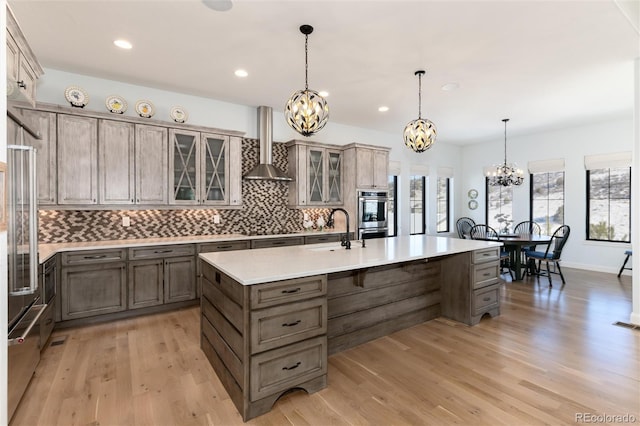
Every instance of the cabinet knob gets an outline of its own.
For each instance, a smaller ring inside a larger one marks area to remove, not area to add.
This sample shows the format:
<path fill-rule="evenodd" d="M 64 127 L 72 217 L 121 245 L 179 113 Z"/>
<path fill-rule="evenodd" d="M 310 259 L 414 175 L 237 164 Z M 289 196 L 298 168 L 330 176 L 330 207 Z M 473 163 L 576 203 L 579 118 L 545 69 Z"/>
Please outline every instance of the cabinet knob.
<path fill-rule="evenodd" d="M 27 87 L 26 83 L 22 80 L 18 81 L 17 80 L 17 84 L 19 88 L 26 89 Z"/>

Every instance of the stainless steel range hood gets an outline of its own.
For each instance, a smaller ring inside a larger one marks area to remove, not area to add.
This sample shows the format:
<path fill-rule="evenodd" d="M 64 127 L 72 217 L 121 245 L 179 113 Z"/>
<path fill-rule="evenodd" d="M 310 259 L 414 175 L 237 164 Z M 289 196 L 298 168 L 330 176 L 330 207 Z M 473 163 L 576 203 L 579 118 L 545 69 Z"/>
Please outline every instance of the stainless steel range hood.
<path fill-rule="evenodd" d="M 279 169 L 272 165 L 272 150 L 273 146 L 272 133 L 272 108 L 267 106 L 258 106 L 258 121 L 260 152 L 260 163 L 250 172 L 244 176 L 244 179 L 251 180 L 291 181 L 292 179 Z"/>

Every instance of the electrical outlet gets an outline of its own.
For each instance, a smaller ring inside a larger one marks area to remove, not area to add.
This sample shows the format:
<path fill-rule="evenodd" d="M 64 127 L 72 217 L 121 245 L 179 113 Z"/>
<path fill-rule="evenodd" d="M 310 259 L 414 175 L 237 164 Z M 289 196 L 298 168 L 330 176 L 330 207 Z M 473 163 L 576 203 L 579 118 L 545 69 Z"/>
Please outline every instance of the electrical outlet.
<path fill-rule="evenodd" d="M 214 214 L 213 216 L 213 220 L 214 224 L 220 224 L 220 215 L 218 214 Z"/>
<path fill-rule="evenodd" d="M 304 221 L 308 221 L 309 220 L 309 216 L 308 213 L 304 213 L 303 218 Z"/>
<path fill-rule="evenodd" d="M 122 219 L 122 226 L 126 227 L 130 226 L 130 217 L 126 216 L 123 216 Z"/>

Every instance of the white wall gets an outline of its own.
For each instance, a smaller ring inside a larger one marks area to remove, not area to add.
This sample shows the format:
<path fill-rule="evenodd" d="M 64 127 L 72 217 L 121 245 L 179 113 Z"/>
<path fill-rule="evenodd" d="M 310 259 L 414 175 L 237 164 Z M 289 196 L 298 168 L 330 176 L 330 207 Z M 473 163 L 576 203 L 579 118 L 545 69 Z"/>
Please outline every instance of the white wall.
<path fill-rule="evenodd" d="M 527 161 L 561 158 L 565 158 L 565 223 L 571 227 L 571 234 L 563 253 L 563 265 L 607 272 L 617 272 L 623 259 L 624 250 L 630 248 L 629 244 L 586 241 L 586 177 L 584 165 L 584 156 L 589 155 L 633 150 L 633 114 L 630 112 L 621 118 L 592 123 L 587 125 L 544 132 L 533 135 L 514 137 L 509 136 L 509 130 L 517 129 L 517 116 L 509 122 L 507 143 L 508 161 L 515 162 L 526 171 Z M 462 154 L 464 171 L 460 193 L 465 196 L 467 190 L 473 188 L 478 189 L 478 209 L 472 212 L 462 202 L 456 212 L 456 216 L 468 216 L 481 223 L 485 223 L 485 187 L 482 167 L 503 162 L 504 152 L 504 137 L 497 140 L 465 147 Z M 525 182 L 519 187 L 514 188 L 514 223 L 529 219 L 529 177 L 526 173 Z"/>
<path fill-rule="evenodd" d="M 4 425 L 8 423 L 7 418 L 7 337 L 6 333 L 0 333 L 0 425 Z M 7 271 L 8 267 L 7 258 L 7 234 L 5 230 L 0 233 L 0 282 L 4 284 L 5 289 L 8 282 L 8 278 Z M 6 58 L 6 4 L 5 0 L 0 0 L 0 58 Z M 6 162 L 6 119 L 0 119 L 0 161 Z M 7 317 L 8 295 L 7 291 L 3 290 L 0 293 L 0 324 L 7 324 L 8 319 Z M 3 91 L 0 101 L 0 111 L 3 117 L 6 117 L 6 84 L 2 84 Z M 6 66 L 0 66 L 0 82 L 6 82 Z"/>

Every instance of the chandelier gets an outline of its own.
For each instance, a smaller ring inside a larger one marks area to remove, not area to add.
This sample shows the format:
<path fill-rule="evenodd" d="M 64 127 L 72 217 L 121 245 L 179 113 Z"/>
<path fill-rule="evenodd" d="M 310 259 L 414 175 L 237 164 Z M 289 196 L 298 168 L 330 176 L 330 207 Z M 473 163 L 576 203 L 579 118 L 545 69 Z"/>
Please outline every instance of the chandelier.
<path fill-rule="evenodd" d="M 309 25 L 301 25 L 300 32 L 305 35 L 305 89 L 294 92 L 286 103 L 285 110 L 285 118 L 289 126 L 297 132 L 304 136 L 310 136 L 321 130 L 327 123 L 329 116 L 329 108 L 327 102 L 318 92 L 308 89 L 308 37 L 313 31 L 313 27 Z"/>
<path fill-rule="evenodd" d="M 421 85 L 421 79 L 425 72 L 424 70 L 419 70 L 415 72 L 419 79 L 419 111 L 418 118 L 408 123 L 404 129 L 404 142 L 407 147 L 418 153 L 423 152 L 430 148 L 436 140 L 437 132 L 435 125 L 430 120 L 421 118 L 421 94 L 422 90 Z"/>
<path fill-rule="evenodd" d="M 488 183 L 492 186 L 504 186 L 506 187 L 514 185 L 518 186 L 522 184 L 524 179 L 523 174 L 523 170 L 518 168 L 515 163 L 507 163 L 507 156 L 506 145 L 507 141 L 506 130 L 507 123 L 510 119 L 505 119 L 501 120 L 505 123 L 504 162 L 505 163 L 494 166 L 494 171 L 487 172 Z"/>

